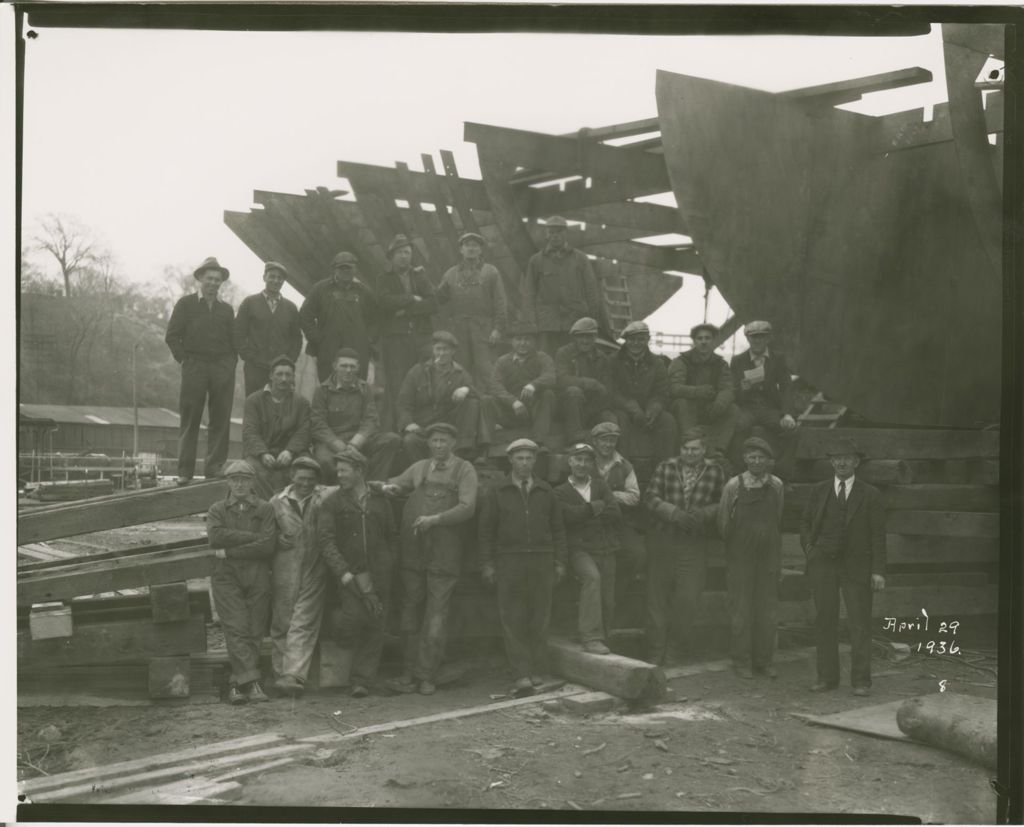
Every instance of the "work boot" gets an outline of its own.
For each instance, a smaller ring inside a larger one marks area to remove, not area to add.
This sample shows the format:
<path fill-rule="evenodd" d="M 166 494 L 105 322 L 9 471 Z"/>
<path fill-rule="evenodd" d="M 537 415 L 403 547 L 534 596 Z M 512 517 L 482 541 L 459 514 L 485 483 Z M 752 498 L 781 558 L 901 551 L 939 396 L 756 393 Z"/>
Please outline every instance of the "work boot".
<path fill-rule="evenodd" d="M 809 687 L 809 691 L 817 693 L 833 690 L 837 688 L 835 684 L 829 684 L 819 681 Z"/>
<path fill-rule="evenodd" d="M 597 640 L 592 641 L 588 641 L 583 644 L 583 649 L 586 653 L 598 655 L 607 655 L 612 653 L 603 641 Z"/>
<path fill-rule="evenodd" d="M 248 700 L 247 696 L 241 691 L 237 685 L 231 684 L 229 688 L 228 697 L 228 701 L 231 705 L 235 705 L 237 706 L 246 704 Z"/>
<path fill-rule="evenodd" d="M 512 694 L 516 697 L 522 697 L 534 694 L 534 686 L 530 678 L 524 676 L 515 681 Z"/>
<path fill-rule="evenodd" d="M 276 691 L 286 696 L 294 698 L 301 697 L 304 691 L 304 685 L 291 675 L 283 675 L 276 680 L 273 686 Z"/>
<path fill-rule="evenodd" d="M 870 688 L 863 686 L 858 686 L 853 688 L 852 692 L 854 696 L 865 697 L 870 695 Z"/>
<path fill-rule="evenodd" d="M 541 686 L 544 682 L 542 676 L 536 674 L 529 676 L 530 683 L 534 686 Z"/>
<path fill-rule="evenodd" d="M 383 685 L 390 690 L 400 693 L 407 694 L 417 691 L 417 685 L 411 674 L 404 674 L 396 679 L 390 679 L 383 681 Z"/>
<path fill-rule="evenodd" d="M 270 700 L 264 691 L 259 681 L 257 680 L 252 680 L 249 684 L 245 694 L 247 698 L 250 702 L 267 702 Z"/>
<path fill-rule="evenodd" d="M 428 680 L 421 680 L 418 689 L 420 695 L 431 695 L 435 693 L 436 687 L 434 683 Z"/>
<path fill-rule="evenodd" d="M 360 683 L 354 683 L 351 690 L 351 696 L 355 698 L 362 698 L 367 697 L 370 693 L 368 688 L 364 685 Z"/>
<path fill-rule="evenodd" d="M 176 480 L 176 485 L 181 486 L 186 486 L 191 483 L 192 479 L 191 477 L 183 476 L 178 476 Z"/>
<path fill-rule="evenodd" d="M 755 671 L 759 674 L 761 674 L 769 678 L 773 678 L 773 679 L 778 677 L 778 673 L 774 666 L 770 665 L 765 666 L 757 668 Z"/>

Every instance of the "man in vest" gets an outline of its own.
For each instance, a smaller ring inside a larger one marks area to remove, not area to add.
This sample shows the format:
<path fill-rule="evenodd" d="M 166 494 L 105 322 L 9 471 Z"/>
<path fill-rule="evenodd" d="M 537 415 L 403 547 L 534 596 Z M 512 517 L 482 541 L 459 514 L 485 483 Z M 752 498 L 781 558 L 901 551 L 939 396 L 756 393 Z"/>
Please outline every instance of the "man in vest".
<path fill-rule="evenodd" d="M 570 330 L 571 343 L 560 347 L 554 356 L 557 389 L 566 432 L 570 439 L 576 439 L 584 427 L 588 427 L 598 421 L 617 422 L 615 413 L 611 410 L 610 383 L 610 359 L 597 348 L 598 324 L 593 318 L 585 317 L 575 321 Z"/>
<path fill-rule="evenodd" d="M 271 362 L 279 355 L 285 355 L 294 362 L 299 358 L 302 345 L 302 336 L 297 305 L 281 295 L 281 289 L 288 275 L 286 268 L 277 262 L 269 261 L 265 265 L 263 279 L 266 288 L 259 293 L 246 297 L 240 304 L 234 326 L 235 346 L 242 360 L 246 397 L 260 390 L 268 383 Z"/>
<path fill-rule="evenodd" d="M 554 362 L 549 355 L 537 349 L 536 330 L 530 322 L 519 322 L 511 327 L 513 351 L 499 357 L 495 364 L 492 380 L 483 404 L 489 420 L 508 428 L 530 426 L 533 439 L 538 445 L 543 445 L 549 434 L 555 401 L 554 389 L 556 381 Z"/>
<path fill-rule="evenodd" d="M 680 433 L 697 426 L 703 426 L 708 436 L 709 447 L 723 455 L 727 454 L 735 432 L 738 410 L 734 403 L 733 379 L 729 366 L 723 358 L 714 352 L 714 341 L 719 331 L 713 324 L 703 323 L 692 328 L 690 334 L 694 346 L 674 359 L 668 368 L 668 389 L 677 425 Z"/>

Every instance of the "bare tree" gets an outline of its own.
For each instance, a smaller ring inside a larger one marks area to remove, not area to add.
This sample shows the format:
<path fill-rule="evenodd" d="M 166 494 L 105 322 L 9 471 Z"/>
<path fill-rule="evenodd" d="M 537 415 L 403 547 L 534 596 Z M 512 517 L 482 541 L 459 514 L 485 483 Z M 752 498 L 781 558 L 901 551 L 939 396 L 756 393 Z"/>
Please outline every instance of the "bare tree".
<path fill-rule="evenodd" d="M 36 251 L 49 254 L 56 260 L 63 280 L 65 297 L 71 297 L 72 291 L 71 283 L 72 277 L 92 265 L 105 254 L 92 232 L 72 217 L 53 213 L 45 216 L 40 222 L 39 230 L 33 238 L 33 247 Z"/>

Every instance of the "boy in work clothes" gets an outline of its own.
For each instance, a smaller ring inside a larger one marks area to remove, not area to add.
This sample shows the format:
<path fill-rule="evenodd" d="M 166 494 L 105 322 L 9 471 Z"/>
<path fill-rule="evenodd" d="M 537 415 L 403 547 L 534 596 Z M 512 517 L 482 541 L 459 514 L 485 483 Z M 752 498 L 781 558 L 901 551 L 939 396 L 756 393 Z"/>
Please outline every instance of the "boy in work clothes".
<path fill-rule="evenodd" d="M 240 460 L 229 464 L 226 470 L 229 492 L 226 498 L 213 504 L 207 514 L 208 544 L 216 550 L 217 564 L 211 579 L 212 595 L 223 631 L 231 668 L 228 700 L 233 705 L 269 700 L 262 688 L 258 663 L 260 648 L 269 620 L 271 598 L 269 561 L 274 553 L 277 529 L 273 507 L 253 494 L 255 474 L 248 462 Z"/>

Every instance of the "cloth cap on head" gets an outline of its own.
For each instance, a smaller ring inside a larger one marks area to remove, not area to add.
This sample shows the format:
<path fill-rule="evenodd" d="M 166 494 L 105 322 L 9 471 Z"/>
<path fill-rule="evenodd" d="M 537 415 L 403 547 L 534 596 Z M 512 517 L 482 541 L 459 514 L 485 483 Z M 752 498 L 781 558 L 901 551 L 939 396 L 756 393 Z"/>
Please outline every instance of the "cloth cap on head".
<path fill-rule="evenodd" d="M 455 425 L 443 421 L 433 423 L 425 428 L 424 432 L 426 436 L 430 436 L 436 432 L 444 433 L 453 437 L 458 437 L 458 431 Z"/>
<path fill-rule="evenodd" d="M 570 334 L 598 334 L 598 324 L 593 318 L 587 317 L 583 317 L 574 322 L 570 329 Z"/>
<path fill-rule="evenodd" d="M 460 247 L 465 241 L 474 240 L 483 245 L 486 243 L 482 235 L 475 232 L 466 232 L 459 236 L 458 243 Z"/>
<path fill-rule="evenodd" d="M 593 446 L 588 443 L 580 442 L 581 443 L 576 443 L 569 447 L 567 451 L 567 456 L 574 456 L 582 454 L 588 454 L 594 457 L 595 453 Z"/>
<path fill-rule="evenodd" d="M 340 358 L 348 358 L 353 359 L 359 362 L 360 358 L 358 352 L 351 348 L 346 347 L 338 350 L 335 354 L 332 362 L 336 362 Z"/>
<path fill-rule="evenodd" d="M 642 321 L 632 321 L 621 331 L 621 337 L 625 338 L 632 335 L 641 334 L 650 337 L 650 330 L 648 325 Z"/>
<path fill-rule="evenodd" d="M 266 261 L 264 268 L 264 275 L 265 275 L 273 271 L 277 271 L 281 273 L 283 277 L 287 278 L 288 272 L 285 266 L 279 262 L 271 261 Z"/>
<path fill-rule="evenodd" d="M 235 460 L 228 464 L 225 470 L 225 477 L 240 476 L 244 476 L 255 477 L 255 472 L 250 464 L 244 460 Z"/>
<path fill-rule="evenodd" d="M 403 247 L 413 247 L 411 240 L 404 234 L 397 234 L 389 243 L 386 251 L 388 256 L 397 250 Z"/>
<path fill-rule="evenodd" d="M 223 280 L 229 280 L 230 274 L 228 269 L 220 265 L 216 257 L 211 256 L 204 259 L 202 263 L 197 267 L 193 274 L 195 279 L 200 279 L 203 272 L 207 270 L 214 270 L 221 273 Z"/>
<path fill-rule="evenodd" d="M 343 265 L 355 267 L 357 263 L 357 259 L 351 252 L 342 251 L 335 255 L 332 260 L 332 266 L 337 265 Z"/>
<path fill-rule="evenodd" d="M 707 437 L 707 432 L 702 427 L 691 427 L 682 432 L 680 436 L 680 446 L 684 445 L 688 442 L 696 440 L 700 440 L 706 443 Z"/>
<path fill-rule="evenodd" d="M 446 344 L 452 347 L 458 347 L 458 341 L 453 333 L 443 330 L 433 331 L 432 338 L 432 342 Z"/>
<path fill-rule="evenodd" d="M 518 320 L 511 322 L 508 326 L 507 333 L 509 337 L 522 336 L 538 336 L 538 331 L 536 326 L 533 322 L 526 320 Z"/>
<path fill-rule="evenodd" d="M 351 445 L 347 445 L 334 451 L 334 458 L 335 462 L 345 462 L 359 468 L 365 468 L 367 464 L 367 459 L 360 451 Z"/>
<path fill-rule="evenodd" d="M 305 469 L 314 471 L 319 475 L 321 472 L 321 467 L 317 461 L 311 457 L 307 456 L 301 456 L 294 458 L 290 466 L 290 467 L 293 472 L 299 469 Z"/>
<path fill-rule="evenodd" d="M 622 434 L 619 427 L 616 423 L 607 421 L 596 424 L 591 431 L 591 436 L 595 439 L 606 436 L 613 436 L 618 437 Z"/>
<path fill-rule="evenodd" d="M 544 222 L 544 227 L 568 228 L 568 223 L 564 217 L 558 216 L 549 216 Z"/>
<path fill-rule="evenodd" d="M 840 455 L 852 455 L 863 459 L 866 455 L 860 449 L 855 440 L 849 437 L 839 437 L 829 444 L 825 454 L 829 457 Z"/>
<path fill-rule="evenodd" d="M 760 451 L 770 458 L 774 458 L 774 453 L 769 443 L 761 438 L 755 437 L 750 437 L 743 442 L 743 453 L 755 450 Z"/>
<path fill-rule="evenodd" d="M 708 323 L 702 323 L 692 327 L 690 333 L 691 339 L 694 339 L 701 332 L 705 331 L 710 332 L 712 336 L 717 336 L 718 332 L 718 328 L 714 324 Z"/>
<path fill-rule="evenodd" d="M 286 355 L 280 355 L 273 360 L 270 365 L 270 371 L 273 371 L 277 366 L 284 365 L 291 367 L 294 371 L 296 362 Z"/>
<path fill-rule="evenodd" d="M 515 453 L 522 450 L 529 450 L 536 454 L 539 450 L 539 446 L 534 441 L 527 438 L 521 438 L 515 440 L 508 445 L 506 449 L 506 454 L 510 456 Z"/>
<path fill-rule="evenodd" d="M 770 334 L 772 331 L 772 327 L 770 323 L 766 321 L 752 321 L 744 326 L 744 335 L 746 336 L 762 334 Z"/>

